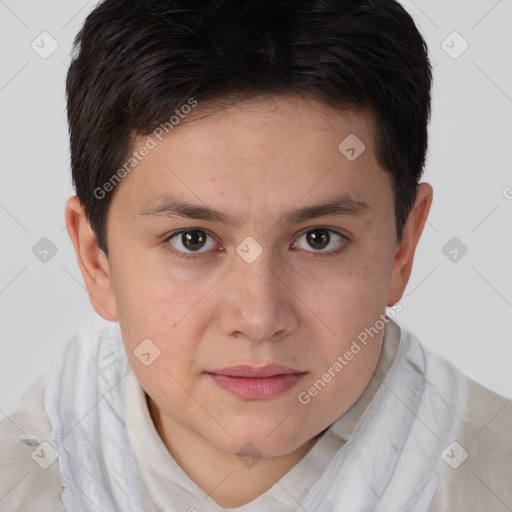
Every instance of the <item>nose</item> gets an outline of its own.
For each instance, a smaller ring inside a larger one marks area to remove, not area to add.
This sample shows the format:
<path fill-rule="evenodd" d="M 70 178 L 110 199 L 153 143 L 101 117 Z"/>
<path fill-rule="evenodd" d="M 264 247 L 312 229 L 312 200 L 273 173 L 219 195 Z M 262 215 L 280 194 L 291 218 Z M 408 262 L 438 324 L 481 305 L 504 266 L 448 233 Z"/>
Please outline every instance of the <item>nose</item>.
<path fill-rule="evenodd" d="M 225 299 L 221 308 L 219 319 L 221 329 L 227 335 L 255 343 L 266 341 L 277 341 L 295 330 L 298 324 L 297 310 L 295 297 L 286 280 L 283 270 L 270 252 L 265 249 L 255 261 L 249 263 L 237 255 L 234 256 L 233 268 L 226 277 L 223 283 L 222 295 Z"/>

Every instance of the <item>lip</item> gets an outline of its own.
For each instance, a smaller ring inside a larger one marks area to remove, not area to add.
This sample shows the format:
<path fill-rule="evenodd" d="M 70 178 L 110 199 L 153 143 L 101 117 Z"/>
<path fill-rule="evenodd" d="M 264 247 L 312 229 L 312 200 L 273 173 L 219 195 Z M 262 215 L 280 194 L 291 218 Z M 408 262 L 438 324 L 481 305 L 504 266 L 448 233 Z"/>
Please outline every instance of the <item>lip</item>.
<path fill-rule="evenodd" d="M 307 372 L 303 372 L 297 369 L 281 365 L 272 364 L 260 367 L 248 365 L 238 365 L 212 371 L 206 373 L 216 384 L 224 390 L 241 398 L 249 400 L 256 400 L 269 399 L 278 396 L 292 388 L 298 383 Z"/>
<path fill-rule="evenodd" d="M 236 377 L 273 377 L 271 376 L 299 373 L 303 373 L 301 370 L 283 365 L 275 364 L 269 364 L 264 366 L 240 365 L 236 365 L 220 369 L 210 371 L 211 374 L 224 375 Z"/>

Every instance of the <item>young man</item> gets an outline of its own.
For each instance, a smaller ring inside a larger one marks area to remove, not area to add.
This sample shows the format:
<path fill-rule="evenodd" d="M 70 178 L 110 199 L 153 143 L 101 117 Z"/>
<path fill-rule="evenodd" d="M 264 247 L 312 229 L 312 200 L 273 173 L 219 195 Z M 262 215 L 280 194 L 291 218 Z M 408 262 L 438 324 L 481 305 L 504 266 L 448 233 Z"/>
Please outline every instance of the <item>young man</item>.
<path fill-rule="evenodd" d="M 425 350 L 415 337 L 393 321 L 411 272 L 415 252 L 434 194 L 429 183 L 419 183 L 425 160 L 432 76 L 426 46 L 409 15 L 393 0 L 278 0 L 258 2 L 162 0 L 148 1 L 106 0 L 93 10 L 79 34 L 67 82 L 73 180 L 77 194 L 66 202 L 66 223 L 97 318 L 78 332 L 60 362 L 34 383 L 17 412 L 1 423 L 0 509 L 12 511 L 280 511 L 455 511 L 512 509 L 512 408 L 509 401 L 462 375 L 455 367 Z"/>

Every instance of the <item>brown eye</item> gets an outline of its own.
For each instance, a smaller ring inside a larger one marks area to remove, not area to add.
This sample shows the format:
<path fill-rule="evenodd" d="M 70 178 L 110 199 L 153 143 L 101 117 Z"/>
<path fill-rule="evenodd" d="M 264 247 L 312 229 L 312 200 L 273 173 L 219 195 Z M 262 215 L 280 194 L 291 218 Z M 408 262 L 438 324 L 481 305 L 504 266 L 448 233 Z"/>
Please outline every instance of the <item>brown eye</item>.
<path fill-rule="evenodd" d="M 342 250 L 349 241 L 349 238 L 331 229 L 318 227 L 320 228 L 316 228 L 310 229 L 302 234 L 293 245 L 293 249 L 297 248 L 302 249 L 308 252 L 316 252 L 326 256 L 336 254 Z"/>
<path fill-rule="evenodd" d="M 188 230 L 183 230 L 173 234 L 168 238 L 168 242 L 179 252 L 185 253 L 205 252 L 214 248 L 216 244 L 212 237 L 203 230 L 195 229 L 190 229 Z"/>
<path fill-rule="evenodd" d="M 316 250 L 320 250 L 325 248 L 329 243 L 330 239 L 330 235 L 328 231 L 324 229 L 314 229 L 306 233 L 306 240 L 309 245 Z"/>
<path fill-rule="evenodd" d="M 184 246 L 189 250 L 196 251 L 202 248 L 205 242 L 206 238 L 205 233 L 197 230 L 189 231 L 181 234 L 181 241 Z"/>

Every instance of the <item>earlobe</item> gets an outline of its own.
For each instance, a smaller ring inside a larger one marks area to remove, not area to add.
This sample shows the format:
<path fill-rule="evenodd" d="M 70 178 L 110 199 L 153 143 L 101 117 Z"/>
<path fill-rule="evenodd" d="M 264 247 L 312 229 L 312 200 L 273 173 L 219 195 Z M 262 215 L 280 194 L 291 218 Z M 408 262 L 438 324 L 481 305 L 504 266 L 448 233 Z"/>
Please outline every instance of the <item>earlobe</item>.
<path fill-rule="evenodd" d="M 77 259 L 92 306 L 98 314 L 107 320 L 112 321 L 118 321 L 117 309 L 113 289 L 109 262 L 104 253 L 100 248 L 95 234 L 86 218 L 83 207 L 77 196 L 73 196 L 68 199 L 65 209 L 65 217 L 67 230 L 74 247 Z"/>
<path fill-rule="evenodd" d="M 433 198 L 433 190 L 430 184 L 426 183 L 422 183 L 418 185 L 416 200 L 410 212 L 406 223 L 404 226 L 402 238 L 396 249 L 392 264 L 390 284 L 388 292 L 387 302 L 387 306 L 391 306 L 397 303 L 401 298 L 409 280 L 412 269 L 416 247 L 418 243 L 429 213 Z"/>

